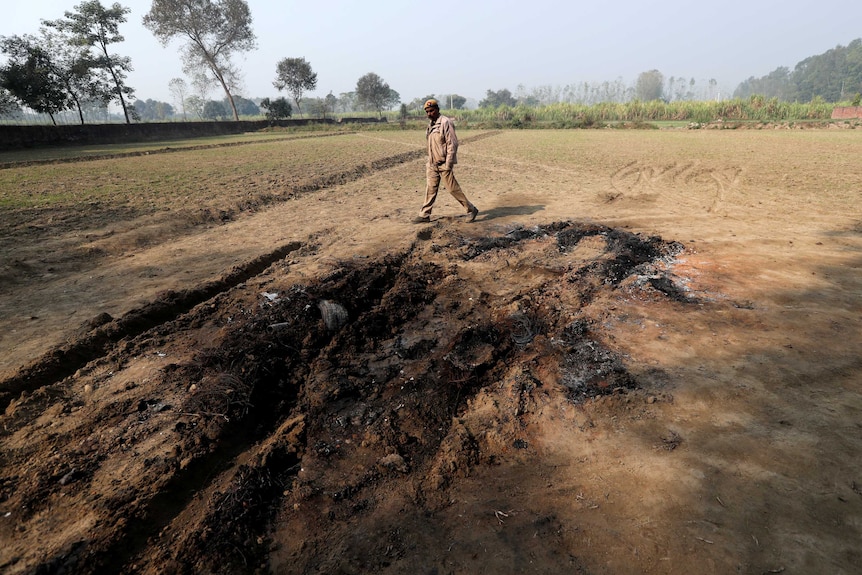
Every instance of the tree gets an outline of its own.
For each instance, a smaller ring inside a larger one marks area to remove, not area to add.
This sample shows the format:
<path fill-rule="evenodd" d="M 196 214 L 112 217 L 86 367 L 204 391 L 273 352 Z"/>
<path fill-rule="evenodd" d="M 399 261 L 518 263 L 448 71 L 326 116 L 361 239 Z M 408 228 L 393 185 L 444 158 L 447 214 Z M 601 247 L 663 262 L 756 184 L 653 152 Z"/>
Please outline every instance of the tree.
<path fill-rule="evenodd" d="M 140 119 L 151 121 L 163 121 L 174 113 L 173 108 L 169 103 L 157 101 L 148 98 L 146 101 L 136 100 L 133 107 Z"/>
<path fill-rule="evenodd" d="M 216 120 L 223 119 L 227 116 L 227 112 L 222 102 L 210 100 L 205 103 L 202 114 L 203 118 L 207 119 Z"/>
<path fill-rule="evenodd" d="M 719 95 L 718 88 L 718 83 L 716 79 L 712 78 L 708 82 L 708 91 L 706 99 L 709 100 L 714 100 Z"/>
<path fill-rule="evenodd" d="M 344 92 L 339 94 L 338 101 L 338 109 L 343 113 L 344 113 L 356 110 L 357 100 L 356 91 L 351 92 Z"/>
<path fill-rule="evenodd" d="M 185 81 L 181 78 L 172 78 L 169 83 L 169 89 L 173 97 L 175 102 L 180 104 L 184 121 L 187 119 L 186 114 L 186 95 L 188 92 L 188 87 Z"/>
<path fill-rule="evenodd" d="M 325 120 L 335 110 L 338 105 L 338 100 L 331 92 L 323 98 L 309 98 L 305 99 L 306 107 L 310 116 L 312 115 Z"/>
<path fill-rule="evenodd" d="M 662 73 L 654 69 L 640 74 L 637 79 L 635 87 L 635 96 L 638 100 L 646 102 L 656 100 L 661 100 L 663 96 L 664 77 Z"/>
<path fill-rule="evenodd" d="M 389 86 L 381 77 L 371 72 L 358 79 L 355 94 L 360 105 L 377 111 L 382 118 L 382 110 L 387 106 L 392 104 L 393 92 Z M 397 97 L 397 91 L 394 95 Z"/>
<path fill-rule="evenodd" d="M 407 106 L 409 110 L 422 111 L 425 102 L 429 99 L 435 98 L 434 94 L 429 94 L 425 96 L 420 98 L 415 98 L 408 103 Z"/>
<path fill-rule="evenodd" d="M 842 93 L 847 96 L 858 93 L 862 90 L 862 39 L 855 39 L 847 47 L 847 51 L 845 61 L 842 70 L 843 74 L 842 85 Z"/>
<path fill-rule="evenodd" d="M 9 91 L 4 88 L 0 87 L 0 116 L 13 116 L 20 112 L 20 107 L 14 96 Z M 2 84 L 2 75 L 0 75 L 0 84 Z"/>
<path fill-rule="evenodd" d="M 149 106 L 145 101 L 140 100 L 136 100 L 131 106 L 142 120 L 149 120 L 153 119 L 153 115 L 150 111 Z"/>
<path fill-rule="evenodd" d="M 202 109 L 204 103 L 210 99 L 210 93 L 213 86 L 217 82 L 209 75 L 197 71 L 192 75 L 191 84 L 196 96 L 200 98 L 200 108 Z"/>
<path fill-rule="evenodd" d="M 799 62 L 792 71 L 785 67 L 780 67 L 760 78 L 750 77 L 739 84 L 733 93 L 734 97 L 745 98 L 755 95 L 778 98 L 787 101 L 809 102 L 818 96 L 826 101 L 835 102 L 843 100 L 846 96 L 862 90 L 862 39 L 855 39 L 846 47 L 840 45 L 819 55 L 811 56 Z"/>
<path fill-rule="evenodd" d="M 390 110 L 401 102 L 400 95 L 397 91 L 390 88 L 384 101 L 384 107 Z"/>
<path fill-rule="evenodd" d="M 235 95 L 234 98 L 237 110 L 241 116 L 256 116 L 260 114 L 259 107 L 252 101 L 241 96 Z M 229 103 L 225 100 L 225 104 L 229 107 Z"/>
<path fill-rule="evenodd" d="M 468 98 L 455 94 L 450 94 L 448 98 L 449 107 L 456 110 L 462 110 Z"/>
<path fill-rule="evenodd" d="M 0 39 L 0 49 L 10 57 L 5 65 L 0 68 L 0 87 L 26 106 L 39 113 L 48 114 L 55 126 L 56 124 L 55 114 L 69 108 L 70 98 L 62 83 L 53 70 L 53 64 L 48 53 L 44 48 L 19 37 L 5 38 Z"/>
<path fill-rule="evenodd" d="M 857 92 L 862 88 L 862 39 L 856 39 L 846 47 L 839 45 L 819 55 L 809 57 L 797 64 L 791 75 L 794 88 L 793 98 L 799 101 L 811 101 L 818 96 L 829 102 L 843 101 L 845 95 Z"/>
<path fill-rule="evenodd" d="M 292 114 L 292 108 L 289 102 L 284 98 L 282 97 L 275 100 L 270 100 L 269 98 L 265 98 L 261 101 L 260 106 L 267 110 L 266 115 L 267 119 L 271 121 L 277 120 L 290 117 Z"/>
<path fill-rule="evenodd" d="M 174 110 L 170 103 L 160 101 L 156 103 L 155 110 L 155 115 L 158 120 L 163 121 L 170 117 L 174 115 Z"/>
<path fill-rule="evenodd" d="M 562 94 L 562 88 L 558 86 L 545 85 L 533 88 L 531 95 L 529 97 L 533 99 L 539 103 L 539 105 L 549 105 L 559 102 Z M 604 89 L 608 84 L 608 82 L 604 82 L 602 86 Z"/>
<path fill-rule="evenodd" d="M 95 49 L 99 54 L 93 57 L 90 67 L 104 71 L 110 77 L 110 81 L 93 86 L 105 86 L 94 95 L 107 104 L 115 100 L 121 104 L 127 124 L 131 121 L 126 100 L 134 97 L 134 90 L 125 84 L 126 74 L 132 70 L 130 58 L 109 53 L 109 45 L 124 41 L 124 37 L 119 34 L 119 24 L 126 22 L 126 16 L 131 10 L 115 2 L 111 8 L 106 8 L 97 0 L 88 0 L 75 7 L 77 12 L 65 12 L 65 19 L 44 22 L 45 26 L 53 27 L 68 35 L 70 43 Z"/>
<path fill-rule="evenodd" d="M 493 90 L 486 90 L 486 97 L 479 104 L 479 108 L 506 106 L 512 107 L 518 104 L 516 100 L 508 89 L 503 89 L 495 93 Z"/>
<path fill-rule="evenodd" d="M 190 111 L 199 119 L 203 119 L 203 111 L 206 101 L 205 99 L 198 95 L 192 95 L 187 97 L 185 101 L 184 106 Z"/>
<path fill-rule="evenodd" d="M 102 100 L 101 95 L 110 92 L 110 86 L 104 82 L 103 78 L 93 75 L 92 70 L 98 67 L 98 62 L 91 57 L 89 47 L 69 42 L 60 34 L 49 27 L 42 26 L 41 32 L 45 48 L 49 52 L 53 72 L 63 85 L 72 105 L 77 109 L 81 124 L 84 124 L 84 107 L 86 102 L 92 100 Z"/>
<path fill-rule="evenodd" d="M 540 105 L 539 99 L 534 95 L 527 93 L 527 88 L 522 84 L 518 84 L 517 90 L 515 98 L 516 98 L 517 105 L 529 107 L 536 107 Z"/>
<path fill-rule="evenodd" d="M 54 30 L 43 25 L 38 36 L 27 35 L 2 38 L 2 51 L 19 64 L 28 60 L 37 67 L 30 70 L 34 72 L 38 70 L 39 78 L 30 78 L 32 89 L 55 89 L 65 93 L 65 104 L 60 111 L 75 108 L 83 125 L 84 121 L 83 106 L 98 91 L 99 83 L 93 79 L 91 72 L 92 60 L 89 55 L 89 47 L 70 44 Z M 35 95 L 31 93 L 27 99 L 32 99 Z M 59 96 L 56 103 L 61 103 Z"/>
<path fill-rule="evenodd" d="M 739 84 L 733 94 L 734 98 L 747 99 L 753 95 L 760 95 L 768 97 L 777 97 L 786 100 L 788 96 L 795 91 L 792 81 L 789 68 L 783 67 L 778 67 L 767 75 L 759 79 L 750 77 Z"/>
<path fill-rule="evenodd" d="M 184 69 L 189 73 L 208 73 L 218 82 L 224 91 L 232 109 L 235 120 L 240 118 L 231 91 L 238 83 L 239 73 L 230 60 L 235 53 L 250 51 L 256 47 L 256 39 L 251 26 L 252 22 L 250 10 L 245 0 L 154 0 L 151 9 L 143 18 L 144 25 L 165 45 L 176 37 L 187 40 L 183 53 Z"/>
<path fill-rule="evenodd" d="M 334 112 L 338 104 L 338 98 L 335 97 L 331 91 L 325 96 L 323 101 L 324 103 L 323 112 L 324 110 L 324 120 L 326 117 L 326 112 Z"/>
<path fill-rule="evenodd" d="M 273 82 L 274 87 L 280 91 L 286 89 L 293 98 L 301 117 L 300 101 L 303 93 L 307 90 L 315 90 L 317 83 L 317 74 L 313 72 L 309 63 L 303 58 L 285 58 L 277 63 L 277 73 L 275 82 Z"/>

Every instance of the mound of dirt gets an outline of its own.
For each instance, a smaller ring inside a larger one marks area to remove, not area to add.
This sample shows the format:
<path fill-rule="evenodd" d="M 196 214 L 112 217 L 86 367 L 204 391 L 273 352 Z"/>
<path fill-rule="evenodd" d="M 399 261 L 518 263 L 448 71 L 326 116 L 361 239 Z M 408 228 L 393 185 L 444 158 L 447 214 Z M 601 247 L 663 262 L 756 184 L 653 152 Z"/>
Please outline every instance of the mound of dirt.
<path fill-rule="evenodd" d="M 597 225 L 566 221 L 489 236 L 438 226 L 422 230 L 408 252 L 340 262 L 322 277 L 294 280 L 286 254 L 298 257 L 313 247 L 293 245 L 224 280 L 183 295 L 173 294 L 122 319 L 99 318 L 88 332 L 5 381 L 7 409 L 2 418 L 3 452 L 0 501 L 10 512 L 0 528 L 11 545 L 0 551 L 0 565 L 6 573 L 251 573 L 270 570 L 286 573 L 448 572 L 485 560 L 485 567 L 525 565 L 534 557 L 567 553 L 566 532 L 552 510 L 531 515 L 503 507 L 489 511 L 519 543 L 499 537 L 481 539 L 487 556 L 449 539 L 457 505 L 479 477 L 497 477 L 483 488 L 501 491 L 532 483 L 517 474 L 536 454 L 532 423 L 552 406 L 563 411 L 593 398 L 646 404 L 671 398 L 654 387 L 661 375 L 630 374 L 612 343 L 603 339 L 601 322 L 583 311 L 597 297 L 619 290 L 680 306 L 696 302 L 670 271 L 682 245 Z M 575 556 L 543 564 L 570 564 L 574 573 L 583 568 Z M 445 563 L 436 550 L 448 546 Z"/>

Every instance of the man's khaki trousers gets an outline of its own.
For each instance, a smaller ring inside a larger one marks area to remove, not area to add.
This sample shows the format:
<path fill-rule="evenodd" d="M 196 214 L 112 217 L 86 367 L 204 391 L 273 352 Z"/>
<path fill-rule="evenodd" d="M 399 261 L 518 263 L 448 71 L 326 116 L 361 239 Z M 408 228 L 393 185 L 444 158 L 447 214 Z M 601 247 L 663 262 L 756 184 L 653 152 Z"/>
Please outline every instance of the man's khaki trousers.
<path fill-rule="evenodd" d="M 432 166 L 426 164 L 426 191 L 425 202 L 420 211 L 420 216 L 425 217 L 430 217 L 432 211 L 432 207 L 436 200 L 441 179 L 443 180 L 446 188 L 449 192 L 465 209 L 469 213 L 472 207 L 462 190 L 454 175 L 453 170 L 446 169 L 445 166 Z"/>

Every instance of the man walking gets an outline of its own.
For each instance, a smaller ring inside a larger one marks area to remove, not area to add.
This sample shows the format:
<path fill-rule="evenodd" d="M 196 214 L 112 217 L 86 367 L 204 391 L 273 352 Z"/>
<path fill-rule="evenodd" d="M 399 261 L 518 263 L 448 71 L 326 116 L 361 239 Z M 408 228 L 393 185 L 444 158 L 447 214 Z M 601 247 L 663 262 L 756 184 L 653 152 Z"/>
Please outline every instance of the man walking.
<path fill-rule="evenodd" d="M 467 199 L 453 173 L 454 166 L 457 162 L 458 141 L 453 123 L 451 119 L 440 114 L 438 101 L 434 99 L 428 99 L 423 106 L 429 120 L 429 124 L 426 130 L 426 140 L 428 156 L 426 167 L 426 191 L 425 202 L 413 223 L 424 223 L 429 222 L 433 205 L 436 199 L 441 179 L 452 196 L 467 210 L 466 221 L 473 222 L 479 210 Z"/>

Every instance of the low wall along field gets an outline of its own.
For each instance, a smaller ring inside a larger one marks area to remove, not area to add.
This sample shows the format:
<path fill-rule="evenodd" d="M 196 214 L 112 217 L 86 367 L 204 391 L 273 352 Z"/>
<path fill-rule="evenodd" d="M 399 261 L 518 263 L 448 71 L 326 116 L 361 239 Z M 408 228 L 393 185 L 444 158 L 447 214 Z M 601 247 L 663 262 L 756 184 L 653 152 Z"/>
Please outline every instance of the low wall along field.
<path fill-rule="evenodd" d="M 339 120 L 331 119 L 293 119 L 281 120 L 189 122 L 177 122 L 126 124 L 95 124 L 48 126 L 44 125 L 32 126 L 7 125 L 0 127 L 0 151 L 4 151 L 43 146 L 117 144 L 125 143 L 144 142 L 237 134 L 256 131 L 275 126 L 280 127 L 294 127 L 318 124 L 359 123 L 377 123 L 382 120 L 374 118 L 344 118 Z"/>

